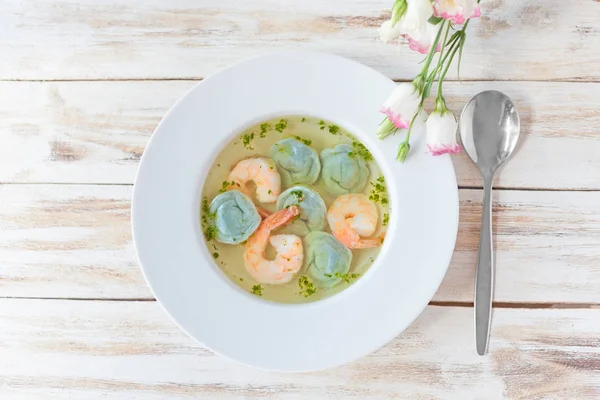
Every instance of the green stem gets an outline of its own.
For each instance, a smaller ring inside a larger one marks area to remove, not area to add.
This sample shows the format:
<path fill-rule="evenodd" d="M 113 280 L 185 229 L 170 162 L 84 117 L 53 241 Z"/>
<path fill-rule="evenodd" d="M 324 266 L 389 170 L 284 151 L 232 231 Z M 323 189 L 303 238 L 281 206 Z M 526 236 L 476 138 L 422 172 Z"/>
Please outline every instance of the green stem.
<path fill-rule="evenodd" d="M 430 48 L 422 69 L 420 73 L 417 75 L 413 81 L 421 92 L 425 84 L 428 80 L 422 81 L 427 78 L 428 71 L 432 61 L 435 55 L 436 51 L 441 35 L 444 26 L 441 26 L 436 35 L 435 39 Z M 450 22 L 444 21 L 441 23 L 444 24 L 448 23 Z"/>
<path fill-rule="evenodd" d="M 448 23 L 447 25 L 443 43 L 440 52 L 438 64 L 436 68 L 437 71 L 442 63 L 442 62 L 444 50 L 445 49 L 449 31 L 451 23 Z M 442 80 L 438 80 L 438 94 L 441 93 L 442 87 Z"/>

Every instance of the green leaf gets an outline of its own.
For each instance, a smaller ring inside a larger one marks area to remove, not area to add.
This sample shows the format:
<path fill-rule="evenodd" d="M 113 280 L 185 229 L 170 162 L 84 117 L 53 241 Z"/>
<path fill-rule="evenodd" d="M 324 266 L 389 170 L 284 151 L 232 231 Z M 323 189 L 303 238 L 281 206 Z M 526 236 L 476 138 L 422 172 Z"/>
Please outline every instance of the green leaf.
<path fill-rule="evenodd" d="M 428 22 L 434 25 L 436 25 L 442 21 L 444 19 L 440 17 L 438 17 L 433 16 L 429 18 Z"/>

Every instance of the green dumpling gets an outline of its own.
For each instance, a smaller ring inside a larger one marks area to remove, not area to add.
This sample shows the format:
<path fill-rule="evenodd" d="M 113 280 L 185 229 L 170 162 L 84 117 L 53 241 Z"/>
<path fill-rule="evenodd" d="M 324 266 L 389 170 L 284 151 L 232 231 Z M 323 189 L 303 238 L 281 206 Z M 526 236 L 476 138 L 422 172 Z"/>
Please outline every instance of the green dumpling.
<path fill-rule="evenodd" d="M 281 193 L 277 200 L 277 209 L 280 210 L 293 205 L 298 205 L 300 209 L 299 221 L 302 221 L 306 227 L 301 234 L 305 234 L 309 231 L 323 230 L 327 224 L 326 216 L 327 210 L 325 202 L 317 192 L 305 186 L 294 186 Z"/>
<path fill-rule="evenodd" d="M 270 150 L 270 156 L 275 162 L 281 175 L 283 183 L 286 186 L 297 184 L 313 184 L 318 178 L 321 168 L 321 164 L 317 152 L 313 149 L 305 144 L 295 139 L 287 138 L 273 144 Z"/>
<path fill-rule="evenodd" d="M 255 206 L 249 197 L 237 190 L 232 190 L 217 195 L 212 201 L 209 207 L 209 219 L 210 223 L 215 229 L 215 239 L 221 243 L 232 244 L 237 244 L 247 240 L 250 235 L 257 229 L 261 222 L 261 218 Z"/>
<path fill-rule="evenodd" d="M 319 231 L 313 231 L 304 238 L 306 251 L 305 258 L 305 262 L 308 272 L 321 286 L 330 287 L 337 285 L 343 279 L 339 276 L 346 274 L 349 271 L 352 259 L 352 252 L 340 242 L 331 234 Z"/>
<path fill-rule="evenodd" d="M 338 196 L 349 193 L 359 193 L 364 189 L 368 179 L 369 174 L 369 170 L 363 158 L 354 152 L 352 146 L 347 144 L 340 144 L 332 148 L 324 149 L 321 153 L 322 173 L 322 177 L 327 191 L 334 196 Z"/>

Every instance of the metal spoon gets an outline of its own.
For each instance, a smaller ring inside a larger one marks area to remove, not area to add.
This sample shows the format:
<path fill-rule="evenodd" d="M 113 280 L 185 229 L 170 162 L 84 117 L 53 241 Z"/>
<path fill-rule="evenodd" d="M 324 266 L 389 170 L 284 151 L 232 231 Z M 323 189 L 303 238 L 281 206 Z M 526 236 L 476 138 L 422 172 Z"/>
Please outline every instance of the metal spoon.
<path fill-rule="evenodd" d="M 477 351 L 479 355 L 484 355 L 487 350 L 491 319 L 493 283 L 493 262 L 491 204 L 493 179 L 496 172 L 511 154 L 515 148 L 519 137 L 520 129 L 520 122 L 518 114 L 511 100 L 501 92 L 491 90 L 482 92 L 473 97 L 465 107 L 460 118 L 460 137 L 463 147 L 468 155 L 478 168 L 483 178 L 484 196 L 483 211 L 477 259 L 477 265 L 475 281 L 475 330 Z"/>

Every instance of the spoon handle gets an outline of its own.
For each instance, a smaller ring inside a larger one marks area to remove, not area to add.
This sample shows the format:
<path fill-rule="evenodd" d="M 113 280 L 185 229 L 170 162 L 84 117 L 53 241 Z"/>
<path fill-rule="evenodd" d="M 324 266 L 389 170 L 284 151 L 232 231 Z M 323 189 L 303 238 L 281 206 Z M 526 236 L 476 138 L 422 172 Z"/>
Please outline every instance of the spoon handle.
<path fill-rule="evenodd" d="M 474 302 L 475 314 L 475 323 L 476 345 L 477 351 L 479 355 L 484 355 L 487 350 L 491 319 L 493 279 L 493 259 L 492 236 L 492 178 L 484 179 L 484 198 L 480 238 L 477 259 L 477 266 L 475 280 L 475 298 Z"/>

